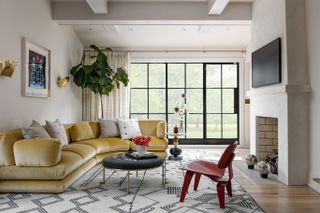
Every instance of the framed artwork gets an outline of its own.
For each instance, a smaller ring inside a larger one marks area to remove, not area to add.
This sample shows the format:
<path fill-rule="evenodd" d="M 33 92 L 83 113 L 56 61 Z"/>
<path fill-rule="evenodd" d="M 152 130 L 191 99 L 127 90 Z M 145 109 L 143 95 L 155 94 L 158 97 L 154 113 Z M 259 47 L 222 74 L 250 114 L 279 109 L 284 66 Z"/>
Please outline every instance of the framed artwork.
<path fill-rule="evenodd" d="M 23 53 L 23 61 L 22 65 L 23 69 L 23 95 L 29 97 L 35 97 L 46 98 L 50 97 L 51 93 L 50 88 L 51 77 L 50 70 L 50 62 L 51 64 L 50 55 L 50 50 L 27 40 L 26 38 L 22 38 Z"/>

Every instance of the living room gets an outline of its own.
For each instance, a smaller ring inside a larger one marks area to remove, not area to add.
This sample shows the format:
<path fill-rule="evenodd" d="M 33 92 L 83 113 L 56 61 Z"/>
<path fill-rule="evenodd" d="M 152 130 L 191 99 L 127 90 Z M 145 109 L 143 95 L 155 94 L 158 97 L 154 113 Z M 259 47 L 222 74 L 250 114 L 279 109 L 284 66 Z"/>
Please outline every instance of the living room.
<path fill-rule="evenodd" d="M 319 62 L 320 37 L 319 15 L 320 1 L 313 0 L 80 0 L 0 0 L 1 37 L 0 42 L 0 179 L 0 211 L 7 212 L 318 212 L 320 206 L 319 125 L 320 89 L 317 82 Z M 228 153 L 228 161 L 222 164 Z"/>

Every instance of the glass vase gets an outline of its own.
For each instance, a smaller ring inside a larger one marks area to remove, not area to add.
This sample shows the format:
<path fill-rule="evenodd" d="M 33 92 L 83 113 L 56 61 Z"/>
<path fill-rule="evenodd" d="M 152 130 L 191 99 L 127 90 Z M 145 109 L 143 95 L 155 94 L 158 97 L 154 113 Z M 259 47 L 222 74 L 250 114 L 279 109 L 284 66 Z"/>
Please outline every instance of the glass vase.
<path fill-rule="evenodd" d="M 145 145 L 136 145 L 137 151 L 139 154 L 146 154 L 147 152 L 147 146 Z"/>

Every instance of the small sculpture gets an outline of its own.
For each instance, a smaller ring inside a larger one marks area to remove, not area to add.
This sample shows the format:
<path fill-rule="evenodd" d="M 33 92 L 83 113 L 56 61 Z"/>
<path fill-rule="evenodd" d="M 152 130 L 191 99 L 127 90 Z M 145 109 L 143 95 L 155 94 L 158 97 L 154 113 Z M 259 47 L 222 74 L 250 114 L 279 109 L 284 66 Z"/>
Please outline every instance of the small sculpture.
<path fill-rule="evenodd" d="M 270 165 L 264 161 L 260 161 L 257 165 L 257 169 L 260 173 L 260 176 L 263 178 L 268 178 L 269 171 Z"/>
<path fill-rule="evenodd" d="M 248 169 L 254 169 L 254 166 L 257 162 L 257 157 L 255 155 L 250 154 L 246 155 L 245 160 L 245 161 L 248 166 Z"/>

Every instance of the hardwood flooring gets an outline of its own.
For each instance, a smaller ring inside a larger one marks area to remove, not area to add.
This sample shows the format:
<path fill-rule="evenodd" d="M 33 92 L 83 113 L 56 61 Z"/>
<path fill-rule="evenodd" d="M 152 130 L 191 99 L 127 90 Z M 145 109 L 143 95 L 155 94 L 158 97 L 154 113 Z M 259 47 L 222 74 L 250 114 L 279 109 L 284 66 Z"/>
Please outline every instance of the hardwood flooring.
<path fill-rule="evenodd" d="M 248 179 L 239 173 L 235 173 L 235 178 L 241 185 L 256 201 L 266 212 L 271 213 L 280 213 L 284 212 L 293 213 L 320 213 L 320 194 L 311 188 L 307 186 L 289 186 L 282 184 L 258 185 Z"/>
<path fill-rule="evenodd" d="M 235 171 L 234 177 L 241 185 L 256 201 L 266 212 L 271 213 L 320 213 L 320 193 L 307 186 L 288 186 L 284 184 L 257 184 L 245 176 L 240 173 Z M 245 149 L 238 149 L 238 154 L 243 158 L 249 151 Z"/>

